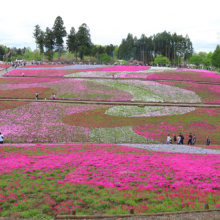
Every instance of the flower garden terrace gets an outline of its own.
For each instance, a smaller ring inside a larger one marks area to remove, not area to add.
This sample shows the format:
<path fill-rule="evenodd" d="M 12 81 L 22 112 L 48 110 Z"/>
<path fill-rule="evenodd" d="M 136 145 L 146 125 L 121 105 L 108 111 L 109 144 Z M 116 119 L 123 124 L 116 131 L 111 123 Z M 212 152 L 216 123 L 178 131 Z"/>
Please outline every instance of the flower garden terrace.
<path fill-rule="evenodd" d="M 56 99 L 84 100 L 109 101 L 128 101 L 151 102 L 197 103 L 218 104 L 220 103 L 220 85 L 204 85 L 196 83 L 170 82 L 158 82 L 134 80 L 120 80 L 100 79 L 92 80 L 87 79 L 41 78 L 30 78 L 26 77 L 22 78 L 16 78 L 11 77 L 7 78 L 2 78 L 0 82 L 0 98 L 34 98 L 36 91 L 38 91 L 40 99 L 50 99 L 53 92 L 56 96 Z"/>
<path fill-rule="evenodd" d="M 136 214 L 143 213 L 195 210 L 203 210 L 203 203 L 209 203 L 211 209 L 219 208 L 220 188 L 219 174 L 220 140 L 220 108 L 208 108 L 161 106 L 130 106 L 86 104 L 73 104 L 53 102 L 23 101 L 0 101 L 0 130 L 5 136 L 3 147 L 0 147 L 0 217 L 15 218 L 51 219 L 56 214 L 69 214 L 71 210 L 75 209 L 78 215 L 111 214 L 127 214 L 129 209 L 134 208 Z M 64 78 L 63 74 L 85 74 L 94 74 L 99 75 L 100 69 L 88 70 L 73 70 L 71 66 L 35 69 L 23 68 L 34 75 L 41 74 L 42 78 L 32 78 L 26 77 L 27 71 L 24 78 L 13 77 L 5 78 L 0 79 L 0 98 L 34 98 L 37 90 L 41 99 L 50 98 L 53 92 L 58 99 L 105 101 L 159 102 L 200 103 L 219 103 L 219 85 L 202 85 L 194 82 L 198 79 L 192 76 L 195 81 L 190 83 L 180 82 L 146 82 L 138 80 L 126 80 L 126 74 L 138 76 L 144 75 L 151 76 L 155 74 L 169 74 L 157 72 L 153 73 L 149 70 L 113 69 L 102 69 L 102 73 L 110 78 L 112 74 L 117 74 L 125 80 L 81 79 Z M 196 146 L 178 145 L 164 145 L 168 132 L 172 136 L 181 132 L 185 137 L 184 143 L 186 144 L 190 132 L 195 133 L 197 138 Z M 182 72 L 187 70 L 172 70 L 173 74 L 183 77 Z M 198 74 L 205 80 L 209 77 L 192 71 L 186 74 Z M 211 137 L 211 146 L 205 146 L 207 136 Z M 53 76 L 60 71 L 60 78 L 50 78 L 44 75 Z"/>
<path fill-rule="evenodd" d="M 42 217 L 50 220 L 56 214 L 69 214 L 72 209 L 75 209 L 78 215 L 108 214 L 127 214 L 130 208 L 134 208 L 136 214 L 143 213 L 176 211 L 199 210 L 203 209 L 203 203 L 209 203 L 210 208 L 214 209 L 220 206 L 219 200 L 220 194 L 219 169 L 219 165 L 216 161 L 220 160 L 219 155 L 205 154 L 173 153 L 168 153 L 153 151 L 148 151 L 124 146 L 109 144 L 30 144 L 25 146 L 19 145 L 10 145 L 0 148 L 0 170 L 1 176 L 0 189 L 0 214 L 2 217 L 27 218 L 33 218 L 38 219 Z"/>
<path fill-rule="evenodd" d="M 160 68 L 144 66 L 119 66 L 107 67 L 88 65 L 71 65 L 73 66 L 53 67 L 35 67 L 19 68 L 15 70 L 10 71 L 9 76 L 21 77 L 23 72 L 25 76 L 36 77 L 76 77 L 107 78 L 112 78 L 112 74 L 117 75 L 117 77 L 122 79 L 126 78 L 135 79 L 162 80 L 187 81 L 197 82 L 201 82 L 220 83 L 220 76 L 218 73 L 206 70 L 194 69 L 186 69 L 182 68 L 178 69 L 174 68 Z M 8 75 L 5 72 L 4 76 Z"/>
<path fill-rule="evenodd" d="M 116 106 L 88 104 L 82 105 L 78 104 L 56 103 L 25 102 L 1 101 L 0 122 L 0 129 L 4 132 L 5 138 L 5 142 L 69 142 L 90 142 L 115 143 L 115 138 L 117 143 L 130 143 L 131 138 L 134 143 L 164 143 L 168 133 L 172 135 L 182 132 L 187 140 L 189 132 L 197 134 L 197 144 L 205 144 L 206 136 L 209 135 L 212 144 L 220 144 L 220 138 L 219 133 L 220 127 L 219 120 L 215 120 L 220 117 L 220 108 L 214 108 L 173 107 L 149 106 L 143 107 L 131 106 Z"/>

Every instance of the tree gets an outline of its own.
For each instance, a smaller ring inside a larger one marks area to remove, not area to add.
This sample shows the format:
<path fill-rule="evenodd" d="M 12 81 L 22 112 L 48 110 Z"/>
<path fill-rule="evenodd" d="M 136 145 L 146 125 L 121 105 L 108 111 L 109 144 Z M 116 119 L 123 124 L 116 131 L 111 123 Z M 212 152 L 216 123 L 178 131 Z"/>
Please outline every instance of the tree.
<path fill-rule="evenodd" d="M 26 60 L 30 60 L 34 57 L 32 57 L 33 53 L 30 47 L 27 47 L 25 51 L 25 55 L 24 53 L 25 57 Z"/>
<path fill-rule="evenodd" d="M 90 48 L 92 45 L 90 31 L 89 27 L 84 23 L 79 27 L 77 34 L 76 33 L 77 37 L 77 41 L 78 40 L 80 56 L 81 60 L 83 60 L 85 54 L 89 47 Z"/>
<path fill-rule="evenodd" d="M 206 56 L 203 62 L 206 67 L 209 66 L 213 65 L 212 64 L 212 59 L 213 53 L 211 52 L 209 52 Z"/>
<path fill-rule="evenodd" d="M 220 67 L 220 48 L 218 44 L 216 48 L 216 49 L 213 54 L 212 59 L 212 64 L 218 68 Z"/>
<path fill-rule="evenodd" d="M 36 46 L 38 44 L 37 40 L 40 34 L 41 30 L 39 25 L 35 25 L 35 30 L 34 28 L 33 37 L 35 38 Z M 37 49 L 37 48 L 36 47 L 36 49 Z"/>
<path fill-rule="evenodd" d="M 55 42 L 54 32 L 49 28 L 47 26 L 44 38 L 45 45 L 46 51 L 46 55 L 49 61 L 52 61 L 53 55 L 53 53 Z"/>
<path fill-rule="evenodd" d="M 168 64 L 170 64 L 170 62 L 168 58 L 164 56 L 160 55 L 158 55 L 155 59 L 155 63 Z"/>
<path fill-rule="evenodd" d="M 3 57 L 8 51 L 7 47 L 6 47 L 2 45 L 0 45 L 0 59 L 4 60 L 3 59 Z"/>
<path fill-rule="evenodd" d="M 64 23 L 61 17 L 59 16 L 58 16 L 55 21 L 54 24 L 53 29 L 52 27 L 54 36 L 55 42 L 56 47 L 57 45 L 58 51 L 58 58 L 60 61 L 60 56 L 61 50 L 63 47 L 63 42 L 64 42 L 63 38 L 67 35 L 66 28 L 64 27 Z"/>
<path fill-rule="evenodd" d="M 42 31 L 41 31 L 39 36 L 38 37 L 37 41 L 39 46 L 40 52 L 41 54 L 44 53 L 44 49 L 45 39 L 44 40 L 45 36 L 45 33 Z"/>
<path fill-rule="evenodd" d="M 202 60 L 204 61 L 205 58 L 207 54 L 206 52 L 199 52 L 198 55 L 201 56 Z"/>
<path fill-rule="evenodd" d="M 35 39 L 36 46 L 36 50 L 37 52 L 38 38 L 40 35 L 41 34 L 41 30 L 39 25 L 36 25 L 34 31 L 33 36 Z M 37 59 L 38 54 L 36 52 L 36 61 Z"/>
<path fill-rule="evenodd" d="M 67 48 L 68 48 L 70 52 L 75 53 L 76 53 L 76 62 L 77 60 L 77 49 L 79 45 L 79 43 L 77 39 L 77 35 L 76 34 L 75 29 L 73 26 L 70 31 L 70 33 L 67 38 Z"/>
<path fill-rule="evenodd" d="M 111 61 L 111 57 L 106 53 L 102 54 L 100 56 L 100 61 L 102 62 L 105 61 L 103 62 L 109 63 Z"/>
<path fill-rule="evenodd" d="M 190 58 L 191 65 L 192 64 L 194 64 L 198 66 L 203 63 L 203 60 L 201 56 L 196 54 L 194 55 Z"/>

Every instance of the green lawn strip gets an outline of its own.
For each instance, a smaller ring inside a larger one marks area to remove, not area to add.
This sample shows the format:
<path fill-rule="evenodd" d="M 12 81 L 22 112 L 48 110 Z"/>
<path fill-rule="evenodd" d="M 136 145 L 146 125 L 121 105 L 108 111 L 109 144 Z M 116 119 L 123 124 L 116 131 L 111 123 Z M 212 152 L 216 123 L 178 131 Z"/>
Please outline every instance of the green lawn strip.
<path fill-rule="evenodd" d="M 116 89 L 118 89 L 129 93 L 133 95 L 132 101 L 143 101 L 162 102 L 164 101 L 163 98 L 162 98 L 154 93 L 141 88 L 139 88 L 128 83 L 123 82 L 119 81 L 100 80 L 91 80 L 91 81 L 100 83 Z"/>
<path fill-rule="evenodd" d="M 109 108 L 105 113 L 105 114 L 115 116 L 120 116 L 127 117 L 137 115 L 147 114 L 146 113 L 158 111 L 164 109 L 164 107 L 156 106 L 147 106 L 143 107 L 133 106 L 114 106 L 116 107 Z"/>
<path fill-rule="evenodd" d="M 89 139 L 93 142 L 99 143 L 97 142 L 106 143 L 130 143 L 128 142 L 137 143 L 149 143 L 147 144 L 156 143 L 160 143 L 149 139 L 148 139 L 137 134 L 133 131 L 132 127 L 117 127 L 113 128 L 99 128 L 90 130 L 89 135 Z"/>

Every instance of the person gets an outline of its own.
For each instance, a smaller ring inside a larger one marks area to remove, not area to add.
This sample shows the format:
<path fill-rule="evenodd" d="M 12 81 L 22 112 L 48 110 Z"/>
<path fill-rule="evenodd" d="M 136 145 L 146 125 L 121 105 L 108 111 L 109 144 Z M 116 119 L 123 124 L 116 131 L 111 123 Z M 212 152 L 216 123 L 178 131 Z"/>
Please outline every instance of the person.
<path fill-rule="evenodd" d="M 37 91 L 36 94 L 36 100 L 38 100 L 39 95 Z"/>
<path fill-rule="evenodd" d="M 208 135 L 207 137 L 206 146 L 209 146 L 210 144 L 210 140 Z"/>
<path fill-rule="evenodd" d="M 184 137 L 180 132 L 181 142 L 182 146 L 184 143 L 183 144 L 184 138 Z"/>
<path fill-rule="evenodd" d="M 176 139 L 176 134 L 174 134 L 174 139 L 173 137 L 174 143 L 175 144 L 176 144 L 177 138 Z"/>
<path fill-rule="evenodd" d="M 172 144 L 172 138 L 170 138 L 170 144 Z"/>
<path fill-rule="evenodd" d="M 114 74 L 112 74 L 113 80 L 114 78 Z"/>
<path fill-rule="evenodd" d="M 22 77 L 24 77 L 24 73 L 22 73 Z"/>
<path fill-rule="evenodd" d="M 170 144 L 170 135 L 168 133 L 167 138 L 167 140 L 166 144 Z"/>
<path fill-rule="evenodd" d="M 192 134 L 190 132 L 189 136 L 188 145 L 191 144 L 192 146 Z"/>
<path fill-rule="evenodd" d="M 194 133 L 192 141 L 192 145 L 194 145 L 196 142 L 196 137 Z"/>
<path fill-rule="evenodd" d="M 54 92 L 52 96 L 53 100 L 55 100 L 55 96 Z"/>
<path fill-rule="evenodd" d="M 0 144 L 3 144 L 3 141 L 4 137 L 1 133 L 0 131 Z"/>
<path fill-rule="evenodd" d="M 181 145 L 181 136 L 179 134 L 177 140 L 178 141 L 178 145 Z"/>
<path fill-rule="evenodd" d="M 7 71 L 7 77 L 9 77 L 9 73 Z"/>

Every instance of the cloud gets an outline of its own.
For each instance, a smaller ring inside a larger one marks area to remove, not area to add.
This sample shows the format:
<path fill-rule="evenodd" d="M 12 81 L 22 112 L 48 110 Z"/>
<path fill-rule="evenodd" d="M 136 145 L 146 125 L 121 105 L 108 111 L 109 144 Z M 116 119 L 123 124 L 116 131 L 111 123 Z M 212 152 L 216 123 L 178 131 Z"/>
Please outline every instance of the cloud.
<path fill-rule="evenodd" d="M 100 0 L 86 0 L 82 1 L 64 0 L 58 4 L 50 0 L 45 1 L 39 0 L 36 2 L 31 2 L 28 0 L 21 0 L 19 1 L 11 0 L 9 6 L 8 2 L 4 1 L 0 5 L 2 9 L 0 16 L 0 43 L 7 46 L 26 47 L 30 46 L 33 49 L 35 49 L 35 41 L 32 35 L 35 25 L 39 24 L 44 31 L 47 26 L 52 28 L 55 18 L 59 15 L 63 18 L 67 31 L 73 26 L 77 29 L 82 23 L 86 23 L 89 27 L 91 31 L 92 41 L 96 44 L 106 45 L 110 43 L 120 45 L 122 38 L 126 38 L 127 34 L 131 33 L 135 36 L 139 37 L 143 34 L 149 36 L 165 30 L 172 33 L 182 34 L 184 37 L 187 33 L 192 41 L 195 49 L 197 52 L 201 50 L 213 51 L 220 41 L 216 35 L 220 28 L 220 15 L 216 6 L 218 2 L 217 0 L 209 0 L 209 2 L 201 2 L 185 0 L 182 4 L 178 4 L 173 0 L 166 0 L 168 1 L 159 0 L 155 2 L 144 0 L 131 1 L 127 0 L 112 0 L 109 2 L 104 2 Z"/>

